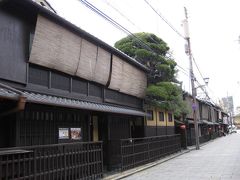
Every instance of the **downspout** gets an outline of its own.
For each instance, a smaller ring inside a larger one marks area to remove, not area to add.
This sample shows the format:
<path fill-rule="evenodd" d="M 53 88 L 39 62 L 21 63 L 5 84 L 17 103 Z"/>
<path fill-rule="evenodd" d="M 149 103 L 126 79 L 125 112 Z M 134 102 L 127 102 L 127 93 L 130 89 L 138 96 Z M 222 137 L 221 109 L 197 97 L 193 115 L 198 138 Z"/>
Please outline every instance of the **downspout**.
<path fill-rule="evenodd" d="M 0 83 L 0 87 L 5 88 L 18 94 L 19 95 L 18 98 L 17 106 L 16 107 L 12 109 L 7 111 L 0 114 L 0 117 L 5 116 L 9 114 L 24 110 L 25 108 L 26 103 L 26 99 L 27 99 L 23 92 L 9 86 L 4 84 Z"/>

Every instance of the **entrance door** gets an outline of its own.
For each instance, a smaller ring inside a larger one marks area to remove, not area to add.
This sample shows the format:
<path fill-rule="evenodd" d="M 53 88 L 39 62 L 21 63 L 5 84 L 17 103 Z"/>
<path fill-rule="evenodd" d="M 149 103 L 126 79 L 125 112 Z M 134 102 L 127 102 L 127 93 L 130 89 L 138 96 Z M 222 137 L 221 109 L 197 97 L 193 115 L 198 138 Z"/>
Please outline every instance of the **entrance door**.
<path fill-rule="evenodd" d="M 130 123 L 130 137 L 133 138 L 139 138 L 144 136 L 144 123 L 143 118 L 137 118 L 129 121 Z"/>
<path fill-rule="evenodd" d="M 109 127 L 108 122 L 107 116 L 101 115 L 103 116 L 98 116 L 98 140 L 103 142 L 103 159 L 104 171 L 106 171 L 108 165 L 109 159 L 108 160 L 109 156 L 109 146 L 108 131 L 109 131 L 108 128 Z"/>

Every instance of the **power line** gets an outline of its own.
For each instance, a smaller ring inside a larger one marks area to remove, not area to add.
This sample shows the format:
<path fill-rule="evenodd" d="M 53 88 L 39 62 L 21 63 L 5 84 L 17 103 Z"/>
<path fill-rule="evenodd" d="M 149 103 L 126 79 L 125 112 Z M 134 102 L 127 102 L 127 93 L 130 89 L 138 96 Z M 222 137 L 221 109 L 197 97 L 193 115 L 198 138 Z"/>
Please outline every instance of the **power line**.
<path fill-rule="evenodd" d="M 164 21 L 171 29 L 181 37 L 184 39 L 186 38 L 175 28 L 173 27 L 175 26 L 171 25 L 169 21 L 164 17 L 163 16 L 163 15 L 156 10 L 147 0 L 144 0 L 149 7 Z"/>
<path fill-rule="evenodd" d="M 201 89 L 205 94 L 208 99 L 211 99 L 208 94 L 206 90 L 206 89 L 203 88 L 203 84 L 202 86 L 197 79 L 195 81 L 197 82 L 198 86 L 197 88 L 201 88 Z"/>
<path fill-rule="evenodd" d="M 108 6 L 109 6 L 122 16 L 122 17 L 132 24 L 134 26 L 138 28 L 138 29 L 142 29 L 140 28 L 127 17 L 119 10 L 108 2 L 106 1 L 105 1 Z M 184 69 L 184 68 L 177 64 L 177 66 L 181 72 L 185 75 L 189 77 L 188 71 Z M 198 71 L 200 74 L 203 80 L 204 80 L 203 76 L 193 56 L 193 59 L 194 63 L 198 70 Z M 208 94 L 205 89 L 204 90 L 202 86 L 200 86 L 200 83 L 196 80 L 204 93 L 206 94 L 206 96 L 210 99 L 209 95 Z M 145 0 L 146 3 L 152 7 L 149 3 Z M 164 19 L 164 21 L 168 21 L 165 19 Z M 131 35 L 133 34 L 129 31 Z M 181 36 L 182 38 L 183 36 L 179 33 Z M 154 41 L 157 43 L 159 42 Z M 162 16 L 161 18 L 163 18 Z M 169 22 L 165 22 L 167 23 Z M 172 25 L 171 27 L 173 27 Z"/>
<path fill-rule="evenodd" d="M 111 4 L 106 0 L 104 1 L 102 2 L 104 2 L 110 7 L 112 8 L 124 18 L 130 23 L 138 29 L 140 29 L 142 32 L 142 28 L 141 28 L 138 26 L 133 22 L 119 10 Z M 160 42 L 155 41 L 150 35 L 150 39 L 156 43 L 158 44 Z M 184 71 L 187 72 L 186 70 L 177 64 L 178 67 Z M 143 32 L 144 34 L 146 33 L 144 32 Z"/>
<path fill-rule="evenodd" d="M 138 29 L 140 29 L 142 32 L 142 28 L 139 27 L 134 23 L 120 11 L 106 0 L 107 1 L 103 1 L 117 12 L 124 18 L 134 26 Z M 182 71 L 186 76 L 187 70 L 184 69 L 184 68 L 177 64 L 178 67 L 184 71 Z M 159 43 L 156 41 L 151 37 L 150 37 L 155 43 Z"/>
<path fill-rule="evenodd" d="M 181 69 L 178 70 L 181 72 L 188 77 L 189 77 L 189 74 L 184 71 Z"/>
<path fill-rule="evenodd" d="M 194 63 L 201 77 L 205 84 L 205 88 L 207 85 L 201 72 L 199 67 L 196 62 L 194 57 L 192 57 Z M 203 91 L 209 100 L 210 98 L 207 91 L 205 91 L 207 90 L 203 88 L 201 84 L 200 86 L 200 84 L 197 80 L 196 78 L 196 80 Z"/>
<path fill-rule="evenodd" d="M 131 34 L 131 32 L 121 25 L 115 21 L 107 15 L 101 11 L 93 5 L 87 1 L 85 0 L 78 0 L 82 3 L 88 8 L 92 10 L 94 12 L 99 15 L 103 18 L 109 22 L 117 28 L 122 31 L 123 31 L 128 34 Z"/>
<path fill-rule="evenodd" d="M 211 93 L 214 97 L 216 99 L 220 99 L 218 97 L 214 96 L 214 93 L 211 89 L 207 84 L 205 81 L 205 79 L 201 72 L 199 67 L 197 63 L 196 62 L 195 58 L 193 56 L 193 60 L 196 67 L 201 77 L 205 84 L 205 86 L 210 92 L 211 90 Z M 205 93 L 207 93 L 208 98 L 209 96 L 207 91 L 205 88 Z"/>
<path fill-rule="evenodd" d="M 145 48 L 153 52 L 154 53 L 155 53 L 151 48 L 150 46 L 149 46 L 139 38 L 137 36 L 130 32 L 130 31 L 120 24 L 107 15 L 92 4 L 86 0 L 80 0 L 80 2 L 82 2 L 86 7 L 90 9 L 94 12 L 102 17 L 116 27 L 120 30 L 125 32 L 127 34 L 133 36 L 140 44 L 138 45 L 142 45 Z"/>
<path fill-rule="evenodd" d="M 139 27 L 132 21 L 126 16 L 118 9 L 106 0 L 103 0 L 104 4 L 105 3 L 119 14 L 131 24 L 139 29 L 142 29 Z"/>
<path fill-rule="evenodd" d="M 204 82 L 204 78 L 199 68 L 199 67 L 196 62 L 194 57 L 193 56 L 193 61 L 199 73 L 203 80 Z"/>
<path fill-rule="evenodd" d="M 125 19 L 131 24 L 136 27 L 136 28 L 141 30 L 142 31 L 144 30 L 138 26 L 126 16 L 119 10 L 111 4 L 106 0 L 104 1 L 102 2 L 104 2 L 110 7 L 113 9 Z M 150 36 L 149 38 L 156 43 L 160 43 L 155 40 Z M 147 34 L 145 32 L 142 33 Z"/>
<path fill-rule="evenodd" d="M 125 32 L 127 34 L 132 36 L 136 39 L 137 39 L 140 44 L 141 45 L 145 48 L 149 50 L 155 54 L 156 54 L 149 46 L 135 35 L 132 33 L 127 29 L 123 26 L 117 22 L 100 10 L 92 4 L 86 0 L 80 0 L 81 4 L 82 2 L 86 7 L 90 9 L 94 12 L 102 17 L 116 27 L 120 30 Z M 177 66 L 183 70 L 183 71 L 187 72 L 186 70 L 177 64 Z"/>
<path fill-rule="evenodd" d="M 139 41 L 139 43 L 152 52 L 156 54 L 148 45 L 136 36 L 123 26 L 117 22 L 100 10 L 92 4 L 90 3 L 86 0 L 80 0 L 84 5 L 102 17 L 116 27 L 122 31 L 123 31 L 127 34 L 132 36 Z M 179 67 L 183 74 L 187 75 L 189 77 L 188 71 L 179 65 L 177 63 L 177 67 Z M 131 20 L 125 16 L 124 16 L 127 20 L 131 22 Z M 118 13 L 121 13 L 123 15 L 119 10 L 118 9 Z M 133 22 L 134 26 L 137 26 L 134 24 Z M 204 90 L 204 89 L 202 90 L 206 93 Z"/>
<path fill-rule="evenodd" d="M 80 2 L 82 2 L 86 7 L 90 9 L 94 12 L 102 17 L 116 27 L 120 30 L 124 32 L 129 35 L 133 36 L 136 40 L 137 39 L 140 44 L 141 45 L 145 48 L 149 50 L 155 54 L 156 54 L 148 45 L 136 36 L 123 26 L 117 22 L 100 10 L 92 4 L 90 3 L 86 0 L 80 0 Z M 176 66 L 181 69 L 178 70 L 181 70 L 183 74 L 186 74 L 184 75 L 189 76 L 188 71 L 179 65 L 177 64 Z M 130 21 L 129 17 L 128 19 L 127 17 L 128 21 Z M 118 12 L 120 13 L 119 9 Z M 158 43 L 157 41 L 156 43 Z M 159 56 L 161 56 L 160 54 Z"/>

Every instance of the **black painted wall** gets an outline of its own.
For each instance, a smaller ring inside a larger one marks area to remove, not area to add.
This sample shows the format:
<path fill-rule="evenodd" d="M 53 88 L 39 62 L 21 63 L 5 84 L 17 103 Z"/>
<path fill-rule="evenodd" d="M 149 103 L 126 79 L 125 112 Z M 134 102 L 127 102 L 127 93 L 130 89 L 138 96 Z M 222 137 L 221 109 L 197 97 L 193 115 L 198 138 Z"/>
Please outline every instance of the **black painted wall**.
<path fill-rule="evenodd" d="M 3 79 L 22 83 L 26 83 L 27 68 L 26 63 L 29 56 L 29 46 L 31 27 L 30 23 L 21 16 L 21 12 L 17 12 L 16 10 L 10 9 L 6 10 L 2 7 L 0 7 L 0 69 L 0 78 Z"/>
<path fill-rule="evenodd" d="M 58 136 L 58 132 L 59 128 L 81 128 L 82 132 L 82 139 L 76 141 L 88 141 L 89 136 L 88 121 L 88 112 L 79 110 L 60 108 L 49 106 L 45 106 L 33 104 L 27 104 L 25 111 L 18 114 L 17 117 L 17 136 L 16 145 L 19 146 L 37 145 L 50 144 L 64 143 L 69 142 L 74 142 L 70 138 L 67 140 L 59 140 Z"/>

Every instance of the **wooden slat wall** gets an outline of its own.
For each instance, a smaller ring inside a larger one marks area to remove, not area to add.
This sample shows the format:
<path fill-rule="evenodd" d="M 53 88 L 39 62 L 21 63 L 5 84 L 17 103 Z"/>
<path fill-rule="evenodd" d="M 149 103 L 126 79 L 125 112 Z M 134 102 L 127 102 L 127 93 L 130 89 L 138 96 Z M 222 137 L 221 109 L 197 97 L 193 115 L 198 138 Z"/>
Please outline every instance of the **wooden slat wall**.
<path fill-rule="evenodd" d="M 113 56 L 112 72 L 112 76 L 109 88 L 116 90 L 120 91 L 120 92 L 128 94 L 139 97 L 143 97 L 145 96 L 145 92 L 147 85 L 147 79 L 145 73 L 140 70 L 139 70 L 130 64 L 127 63 L 121 59 L 115 56 Z"/>
<path fill-rule="evenodd" d="M 30 56 L 30 62 L 36 64 L 61 71 L 68 74 L 73 75 L 105 85 L 106 85 L 110 75 L 111 57 L 111 53 L 110 53 L 73 33 L 61 26 L 39 15 L 38 17 L 34 39 Z M 144 97 L 147 84 L 146 73 L 123 60 L 113 55 L 112 70 L 112 74 L 109 88 L 131 95 L 138 97 Z"/>

